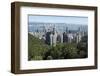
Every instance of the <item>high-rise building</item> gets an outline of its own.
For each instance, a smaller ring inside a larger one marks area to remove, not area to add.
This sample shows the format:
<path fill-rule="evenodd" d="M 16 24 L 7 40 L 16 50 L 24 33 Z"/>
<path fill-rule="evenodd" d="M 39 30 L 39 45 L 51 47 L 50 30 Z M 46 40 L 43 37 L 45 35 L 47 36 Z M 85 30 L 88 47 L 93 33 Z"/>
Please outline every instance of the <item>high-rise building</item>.
<path fill-rule="evenodd" d="M 63 42 L 66 43 L 68 42 L 68 38 L 67 33 L 64 32 L 63 35 Z"/>
<path fill-rule="evenodd" d="M 51 33 L 50 38 L 51 40 L 50 41 L 51 45 L 56 46 L 57 40 L 57 34 L 55 26 L 54 25 L 53 31 Z"/>
<path fill-rule="evenodd" d="M 46 42 L 45 40 L 46 44 L 51 45 L 53 43 L 49 42 L 52 40 L 50 39 L 51 37 L 50 38 L 51 32 L 47 32 L 46 35 Z"/>
<path fill-rule="evenodd" d="M 71 43 L 73 40 L 73 35 L 74 34 L 71 33 L 67 34 L 68 38 L 68 42 Z"/>
<path fill-rule="evenodd" d="M 76 42 L 79 43 L 80 42 L 82 37 L 81 33 L 77 33 L 76 38 Z"/>

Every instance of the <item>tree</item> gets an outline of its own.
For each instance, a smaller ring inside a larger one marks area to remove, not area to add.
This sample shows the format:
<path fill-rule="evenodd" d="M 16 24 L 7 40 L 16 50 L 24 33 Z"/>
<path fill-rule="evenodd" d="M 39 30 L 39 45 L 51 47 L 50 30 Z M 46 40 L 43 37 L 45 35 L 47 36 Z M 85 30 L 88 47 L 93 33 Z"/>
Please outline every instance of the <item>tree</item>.
<path fill-rule="evenodd" d="M 77 58 L 78 56 L 77 50 L 78 51 L 76 47 L 71 45 L 74 45 L 72 44 L 68 44 L 64 46 L 62 52 L 62 56 L 64 56 L 64 59 Z"/>
<path fill-rule="evenodd" d="M 88 38 L 89 37 L 86 36 L 82 37 L 82 38 L 81 42 L 77 44 L 77 49 L 79 50 L 78 53 L 80 58 L 86 58 L 88 55 L 88 44 L 87 40 L 88 42 Z"/>
<path fill-rule="evenodd" d="M 30 34 L 28 34 L 28 60 L 42 60 L 44 55 L 47 50 L 48 52 L 49 47 L 50 46 L 46 45 L 44 41 L 39 39 L 35 37 Z"/>
<path fill-rule="evenodd" d="M 48 50 L 49 51 L 45 53 L 45 55 L 44 59 L 48 59 L 49 55 L 52 59 L 65 59 L 78 58 L 78 50 L 75 44 L 72 44 L 69 43 L 65 44 L 57 44 L 57 46 L 53 47 L 52 47 Z"/>

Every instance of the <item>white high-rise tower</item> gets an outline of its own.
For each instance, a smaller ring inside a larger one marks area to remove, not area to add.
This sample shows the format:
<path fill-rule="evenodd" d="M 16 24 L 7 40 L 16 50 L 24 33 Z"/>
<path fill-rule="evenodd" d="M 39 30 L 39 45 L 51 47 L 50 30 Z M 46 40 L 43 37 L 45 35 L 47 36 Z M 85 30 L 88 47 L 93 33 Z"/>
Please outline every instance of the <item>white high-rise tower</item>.
<path fill-rule="evenodd" d="M 56 46 L 57 39 L 57 35 L 55 25 L 53 29 L 53 30 L 50 35 L 50 44 L 54 46 Z"/>

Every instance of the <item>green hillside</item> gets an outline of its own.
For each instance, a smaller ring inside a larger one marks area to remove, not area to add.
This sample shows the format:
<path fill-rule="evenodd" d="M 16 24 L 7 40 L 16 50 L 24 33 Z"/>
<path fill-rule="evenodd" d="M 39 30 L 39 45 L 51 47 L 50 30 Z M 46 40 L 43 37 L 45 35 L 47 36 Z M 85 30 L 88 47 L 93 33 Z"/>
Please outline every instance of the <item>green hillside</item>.
<path fill-rule="evenodd" d="M 30 34 L 28 34 L 28 60 L 43 60 L 43 57 L 42 57 L 47 50 L 48 50 L 49 46 L 45 44 L 45 42 L 44 41 L 39 39 L 35 37 Z"/>

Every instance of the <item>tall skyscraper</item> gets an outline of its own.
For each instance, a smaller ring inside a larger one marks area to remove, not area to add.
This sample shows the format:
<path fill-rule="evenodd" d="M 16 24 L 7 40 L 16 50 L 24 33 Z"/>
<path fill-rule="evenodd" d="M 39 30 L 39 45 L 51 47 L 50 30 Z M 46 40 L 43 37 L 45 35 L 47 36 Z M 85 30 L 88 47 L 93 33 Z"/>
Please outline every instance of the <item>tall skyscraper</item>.
<path fill-rule="evenodd" d="M 79 31 L 76 36 L 76 42 L 79 43 L 81 41 L 82 35 Z"/>
<path fill-rule="evenodd" d="M 57 34 L 55 26 L 54 26 L 53 30 L 50 36 L 52 38 L 50 38 L 52 42 L 49 43 L 52 43 L 53 46 L 56 46 L 57 40 Z"/>

